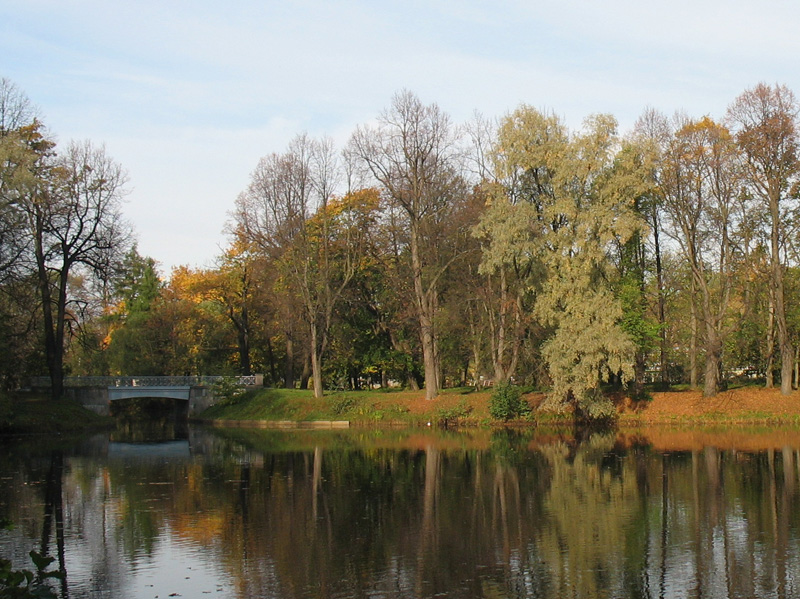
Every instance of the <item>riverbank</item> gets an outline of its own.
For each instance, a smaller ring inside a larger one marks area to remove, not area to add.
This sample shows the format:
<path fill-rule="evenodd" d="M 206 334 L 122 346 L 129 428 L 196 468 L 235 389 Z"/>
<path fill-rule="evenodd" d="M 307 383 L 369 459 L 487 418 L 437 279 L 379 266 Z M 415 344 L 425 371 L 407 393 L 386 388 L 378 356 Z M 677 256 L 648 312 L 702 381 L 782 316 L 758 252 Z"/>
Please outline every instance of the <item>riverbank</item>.
<path fill-rule="evenodd" d="M 277 425 L 282 423 L 347 422 L 352 426 L 460 426 L 483 427 L 499 424 L 489 416 L 490 390 L 477 391 L 471 388 L 445 389 L 435 401 L 424 400 L 424 391 L 377 391 L 335 392 L 318 399 L 308 390 L 263 389 L 249 392 L 237 402 L 214 406 L 197 416 L 197 420 L 231 426 L 256 426 L 261 422 Z M 699 391 L 653 392 L 650 399 L 635 402 L 626 397 L 617 397 L 618 425 L 625 429 L 666 425 L 674 427 L 741 427 L 776 426 L 800 427 L 800 391 L 784 397 L 778 389 L 744 387 L 721 393 L 713 398 L 704 398 Z M 81 432 L 113 426 L 113 420 L 100 416 L 69 400 L 54 402 L 43 396 L 22 394 L 12 397 L 0 395 L 0 434 Z M 511 424 L 523 426 L 572 423 L 570 415 L 551 413 L 538 409 L 545 396 L 541 392 L 524 395 L 533 412 L 525 419 Z"/>
<path fill-rule="evenodd" d="M 21 393 L 12 395 L 0 394 L 0 434 L 49 434 L 78 433 L 112 427 L 115 423 L 112 418 L 101 416 L 70 400 L 53 401 L 44 395 Z"/>
<path fill-rule="evenodd" d="M 476 391 L 470 388 L 445 389 L 435 401 L 424 400 L 424 391 L 367 391 L 331 393 L 322 398 L 314 398 L 310 391 L 275 389 L 267 389 L 250 392 L 234 403 L 213 406 L 199 415 L 199 419 L 210 421 L 348 421 L 355 425 L 445 425 L 486 426 L 498 423 L 489 416 L 490 390 Z M 638 401 L 622 396 L 615 397 L 620 427 L 631 427 L 667 424 L 684 426 L 785 424 L 800 426 L 800 392 L 794 392 L 789 396 L 780 395 L 780 390 L 745 387 L 721 393 L 713 398 L 704 398 L 700 391 L 653 392 L 649 399 Z M 571 423 L 571 415 L 543 411 L 539 408 L 546 395 L 542 393 L 530 393 L 523 396 L 533 410 L 526 419 L 515 423 L 521 425 Z"/>

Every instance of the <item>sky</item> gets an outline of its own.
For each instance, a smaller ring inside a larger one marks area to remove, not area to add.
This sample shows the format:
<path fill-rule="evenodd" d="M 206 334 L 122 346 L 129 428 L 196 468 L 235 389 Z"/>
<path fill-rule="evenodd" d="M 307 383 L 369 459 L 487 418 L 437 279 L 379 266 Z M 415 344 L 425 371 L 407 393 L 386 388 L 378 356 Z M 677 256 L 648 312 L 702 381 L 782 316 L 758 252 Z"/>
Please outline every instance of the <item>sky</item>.
<path fill-rule="evenodd" d="M 426 104 L 437 103 L 457 124 L 469 121 L 477 113 L 497 119 L 523 103 L 559 114 L 570 128 L 579 128 L 586 115 L 602 112 L 615 115 L 624 134 L 646 108 L 720 118 L 736 96 L 759 82 L 783 84 L 800 94 L 800 3 L 795 0 L 671 0 L 560 0 L 426 1 L 340 0 L 213 0 L 0 0 L 0 76 L 12 80 L 39 109 L 40 117 L 60 144 L 87 139 L 104 148 L 129 173 L 124 213 L 134 228 L 140 254 L 156 258 L 165 277 L 177 266 L 210 267 L 228 242 L 224 232 L 236 199 L 262 156 L 284 151 L 295 135 L 328 136 L 342 148 L 357 125 L 373 122 L 398 91 L 411 90 Z"/>

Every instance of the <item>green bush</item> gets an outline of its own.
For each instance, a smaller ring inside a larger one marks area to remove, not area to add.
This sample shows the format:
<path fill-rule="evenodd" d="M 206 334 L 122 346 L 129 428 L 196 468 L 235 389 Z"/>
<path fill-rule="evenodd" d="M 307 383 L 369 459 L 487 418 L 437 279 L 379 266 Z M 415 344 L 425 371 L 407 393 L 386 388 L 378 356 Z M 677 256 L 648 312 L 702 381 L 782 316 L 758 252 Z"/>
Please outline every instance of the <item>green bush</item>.
<path fill-rule="evenodd" d="M 496 384 L 493 390 L 489 403 L 489 413 L 493 419 L 507 421 L 527 416 L 530 412 L 530 407 L 526 401 L 522 398 L 522 390 L 518 387 L 508 382 Z"/>
<path fill-rule="evenodd" d="M 447 425 L 447 424 L 456 423 L 461 420 L 467 418 L 472 411 L 472 406 L 468 405 L 467 401 L 462 398 L 456 405 L 449 408 L 439 408 L 436 413 L 440 423 Z"/>

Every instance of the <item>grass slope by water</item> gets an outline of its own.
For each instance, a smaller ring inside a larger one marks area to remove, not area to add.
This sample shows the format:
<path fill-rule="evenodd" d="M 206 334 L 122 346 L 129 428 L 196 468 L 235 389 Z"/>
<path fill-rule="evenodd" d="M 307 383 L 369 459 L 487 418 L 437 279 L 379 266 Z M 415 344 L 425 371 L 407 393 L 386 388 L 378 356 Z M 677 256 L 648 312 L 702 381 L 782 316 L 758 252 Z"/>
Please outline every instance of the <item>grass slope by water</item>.
<path fill-rule="evenodd" d="M 198 416 L 203 420 L 248 420 L 281 421 L 346 420 L 352 423 L 375 424 L 404 424 L 408 425 L 433 424 L 457 420 L 474 424 L 488 423 L 490 419 L 488 411 L 489 392 L 477 392 L 471 388 L 445 389 L 435 401 L 424 400 L 424 391 L 355 391 L 330 393 L 321 398 L 314 398 L 312 390 L 268 389 L 250 391 L 238 400 L 229 403 L 223 402 L 211 407 Z"/>
<path fill-rule="evenodd" d="M 237 401 L 227 405 L 217 404 L 198 416 L 203 420 L 249 420 L 280 421 L 347 420 L 354 424 L 404 424 L 408 425 L 441 424 L 489 425 L 496 423 L 489 415 L 490 390 L 475 391 L 471 388 L 446 389 L 434 401 L 425 401 L 423 391 L 355 391 L 330 393 L 322 398 L 315 398 L 310 390 L 267 389 L 250 391 Z M 743 387 L 721 393 L 713 398 L 704 398 L 700 391 L 653 392 L 650 399 L 635 402 L 624 396 L 615 398 L 620 426 L 634 426 L 660 424 L 695 426 L 704 425 L 785 424 L 800 426 L 800 391 L 784 397 L 778 389 L 765 389 L 758 387 Z M 544 398 L 543 393 L 532 393 L 523 396 L 533 409 L 532 414 L 520 423 L 547 423 L 570 422 L 570 415 L 549 413 L 537 409 Z"/>

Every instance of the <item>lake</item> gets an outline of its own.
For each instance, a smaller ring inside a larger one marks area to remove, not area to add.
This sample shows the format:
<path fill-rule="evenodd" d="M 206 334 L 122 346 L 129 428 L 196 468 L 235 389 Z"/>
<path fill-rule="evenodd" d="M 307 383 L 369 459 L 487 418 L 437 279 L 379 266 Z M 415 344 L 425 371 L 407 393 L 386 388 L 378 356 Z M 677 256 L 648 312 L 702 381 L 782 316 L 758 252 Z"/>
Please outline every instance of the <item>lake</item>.
<path fill-rule="evenodd" d="M 66 572 L 66 581 L 55 585 L 61 597 L 164 598 L 168 597 L 383 598 L 451 597 L 466 598 L 546 598 L 799 597 L 800 583 L 800 431 L 713 434 L 688 431 L 595 432 L 560 430 L 433 431 L 423 430 L 268 431 L 187 427 L 160 431 L 120 430 L 82 440 L 28 438 L 4 442 L 0 459 L 0 557 L 12 559 L 16 568 L 31 567 L 28 551 L 34 549 L 56 557 Z"/>

